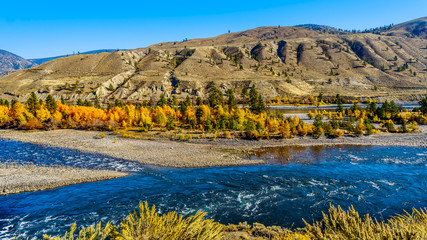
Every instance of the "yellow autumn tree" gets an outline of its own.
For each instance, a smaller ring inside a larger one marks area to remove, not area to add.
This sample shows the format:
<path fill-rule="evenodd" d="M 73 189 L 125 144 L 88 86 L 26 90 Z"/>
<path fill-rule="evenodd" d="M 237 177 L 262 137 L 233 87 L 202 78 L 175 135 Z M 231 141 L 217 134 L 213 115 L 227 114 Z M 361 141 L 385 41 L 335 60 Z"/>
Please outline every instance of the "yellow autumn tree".
<path fill-rule="evenodd" d="M 5 122 L 9 120 L 9 108 L 5 106 L 0 105 L 0 123 Z"/>

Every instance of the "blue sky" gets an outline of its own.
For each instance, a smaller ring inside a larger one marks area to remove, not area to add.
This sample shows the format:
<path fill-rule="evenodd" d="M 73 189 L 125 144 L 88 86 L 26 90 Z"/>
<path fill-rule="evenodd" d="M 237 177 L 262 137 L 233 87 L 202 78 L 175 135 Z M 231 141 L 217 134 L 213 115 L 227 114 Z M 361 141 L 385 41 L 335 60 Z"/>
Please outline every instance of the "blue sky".
<path fill-rule="evenodd" d="M 60 1 L 25 1 L 8 1 L 2 2 L 2 9 L 0 15 L 0 49 L 8 50 L 25 58 L 39 58 L 105 48 L 119 49 L 128 49 L 148 46 L 160 42 L 215 36 L 225 33 L 229 30 L 233 32 L 245 30 L 261 26 L 289 26 L 307 23 L 323 24 L 345 29 L 363 29 L 403 22 L 417 18 L 427 16 L 427 0 L 414 0 L 406 1 L 384 0 L 339 1 L 335 0 L 271 1 L 208 1 L 142 1 L 92 1 L 88 0 Z"/>

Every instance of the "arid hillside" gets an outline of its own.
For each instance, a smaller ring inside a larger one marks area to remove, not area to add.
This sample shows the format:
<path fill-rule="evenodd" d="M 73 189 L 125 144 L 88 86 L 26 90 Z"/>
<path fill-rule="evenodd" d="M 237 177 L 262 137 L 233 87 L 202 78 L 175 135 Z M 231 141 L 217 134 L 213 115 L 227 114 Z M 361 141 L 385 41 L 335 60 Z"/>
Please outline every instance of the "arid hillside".
<path fill-rule="evenodd" d="M 48 94 L 72 100 L 79 98 L 93 100 L 96 96 L 105 102 L 115 98 L 136 102 L 158 97 L 162 93 L 182 99 L 188 95 L 205 97 L 208 88 L 213 82 L 223 91 L 230 88 L 239 93 L 243 87 L 255 86 L 264 97 L 317 95 L 321 92 L 325 95 L 340 95 L 359 97 L 394 97 L 404 99 L 414 99 L 427 95 L 427 58 L 426 17 L 393 26 L 387 29 L 373 33 L 350 33 L 326 28 L 315 30 L 299 27 L 262 27 L 241 32 L 229 33 L 212 38 L 196 39 L 180 42 L 159 43 L 145 48 L 88 55 L 74 55 L 57 59 L 33 68 L 12 73 L 0 79 L 0 97 L 15 98 L 24 101 L 30 92 L 35 91 L 42 98 Z"/>

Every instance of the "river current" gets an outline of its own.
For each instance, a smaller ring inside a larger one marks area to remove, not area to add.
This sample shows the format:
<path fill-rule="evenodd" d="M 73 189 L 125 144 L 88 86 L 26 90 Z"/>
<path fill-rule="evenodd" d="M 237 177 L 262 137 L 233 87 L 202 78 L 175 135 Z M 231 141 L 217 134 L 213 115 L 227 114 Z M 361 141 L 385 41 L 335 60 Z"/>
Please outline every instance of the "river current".
<path fill-rule="evenodd" d="M 286 227 L 304 227 L 303 218 L 309 222 L 321 219 L 321 211 L 327 211 L 331 203 L 346 208 L 352 204 L 361 214 L 369 213 L 379 220 L 387 219 L 390 215 L 399 214 L 414 207 L 418 208 L 427 207 L 427 149 L 418 147 L 348 146 L 320 147 L 292 147 L 268 148 L 255 152 L 250 158 L 267 159 L 267 164 L 258 166 L 220 167 L 192 169 L 178 169 L 149 166 L 95 154 L 90 154 L 72 150 L 48 147 L 0 139 L 0 161 L 12 160 L 45 165 L 65 165 L 77 167 L 109 169 L 132 172 L 130 176 L 119 179 L 74 185 L 43 191 L 0 196 L 0 239 L 13 239 L 17 237 L 41 238 L 42 234 L 56 235 L 65 233 L 74 221 L 80 226 L 92 225 L 99 221 L 117 224 L 129 213 L 136 209 L 140 201 L 145 201 L 156 206 L 161 213 L 173 211 L 186 215 L 201 211 L 209 212 L 207 216 L 223 223 L 258 222 L 268 225 L 278 225 Z"/>

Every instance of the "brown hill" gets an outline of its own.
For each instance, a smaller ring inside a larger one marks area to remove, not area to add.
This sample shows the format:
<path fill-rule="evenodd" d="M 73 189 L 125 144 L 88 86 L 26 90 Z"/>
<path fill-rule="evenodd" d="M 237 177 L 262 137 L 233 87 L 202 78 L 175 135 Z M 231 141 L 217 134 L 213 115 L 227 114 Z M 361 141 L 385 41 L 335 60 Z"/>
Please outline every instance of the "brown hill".
<path fill-rule="evenodd" d="M 101 100 L 109 100 L 115 98 L 131 101 L 148 100 L 163 93 L 183 98 L 189 94 L 193 96 L 205 96 L 210 83 L 214 82 L 224 91 L 231 88 L 240 93 L 242 88 L 254 85 L 265 97 L 318 95 L 321 91 L 324 95 L 342 95 L 360 97 L 390 97 L 409 98 L 427 95 L 427 40 L 420 34 L 409 37 L 403 33 L 409 33 L 407 28 L 396 26 L 380 35 L 368 33 L 352 33 L 320 31 L 297 27 L 262 27 L 246 31 L 226 34 L 212 38 L 196 39 L 183 42 L 170 42 L 157 44 L 146 48 L 89 55 L 75 55 L 54 60 L 40 66 L 12 73 L 0 79 L 1 97 L 16 97 L 24 101 L 30 92 L 35 91 L 42 97 L 51 94 L 59 98 L 61 95 L 72 100 L 79 98 L 93 100 L 96 94 Z"/>
<path fill-rule="evenodd" d="M 427 39 L 427 17 L 422 17 L 424 18 L 420 18 L 410 21 L 395 25 L 389 30 L 391 31 L 387 31 L 386 34 L 391 35 L 402 35 L 408 37 L 418 37 L 422 38 Z"/>

